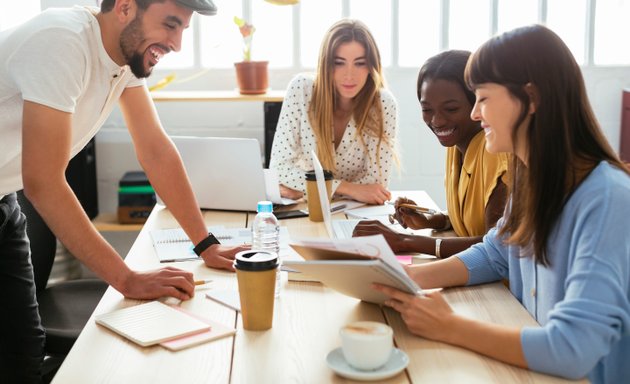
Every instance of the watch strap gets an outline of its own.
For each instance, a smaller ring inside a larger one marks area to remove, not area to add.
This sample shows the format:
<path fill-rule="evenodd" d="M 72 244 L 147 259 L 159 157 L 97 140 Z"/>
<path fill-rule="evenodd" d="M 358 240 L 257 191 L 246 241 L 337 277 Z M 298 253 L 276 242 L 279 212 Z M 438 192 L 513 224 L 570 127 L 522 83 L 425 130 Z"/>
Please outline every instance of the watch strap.
<path fill-rule="evenodd" d="M 193 249 L 194 253 L 198 256 L 202 256 L 200 255 L 208 248 L 212 245 L 216 244 L 220 244 L 220 241 L 210 232 L 209 232 L 207 237 L 198 243 Z"/>

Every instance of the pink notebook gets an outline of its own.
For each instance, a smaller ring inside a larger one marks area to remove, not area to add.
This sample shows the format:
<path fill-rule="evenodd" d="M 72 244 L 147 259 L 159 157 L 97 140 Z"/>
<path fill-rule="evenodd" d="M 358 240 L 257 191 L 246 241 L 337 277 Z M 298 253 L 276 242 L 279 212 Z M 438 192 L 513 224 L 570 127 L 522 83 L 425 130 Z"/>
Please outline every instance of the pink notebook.
<path fill-rule="evenodd" d="M 211 326 L 209 329 L 203 332 L 181 337 L 160 343 L 161 346 L 172 351 L 176 351 L 195 346 L 225 337 L 233 335 L 236 333 L 236 329 L 196 315 L 178 306 L 172 306 L 172 307 L 189 315 Z"/>

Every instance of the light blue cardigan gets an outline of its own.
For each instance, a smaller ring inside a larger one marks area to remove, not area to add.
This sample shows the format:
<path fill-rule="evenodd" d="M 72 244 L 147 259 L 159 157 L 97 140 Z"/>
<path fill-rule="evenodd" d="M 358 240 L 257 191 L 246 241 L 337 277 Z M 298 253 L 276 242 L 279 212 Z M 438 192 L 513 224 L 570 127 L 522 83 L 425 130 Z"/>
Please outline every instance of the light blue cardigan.
<path fill-rule="evenodd" d="M 482 242 L 457 255 L 465 264 L 469 273 L 469 285 L 477 284 L 509 278 L 511 291 L 542 327 L 525 327 L 520 334 L 523 350 L 529 369 L 574 379 L 586 376 L 594 383 L 621 383 L 630 381 L 630 177 L 622 171 L 606 162 L 601 162 L 582 183 L 568 200 L 549 238 L 547 251 L 550 267 L 534 263 L 523 248 L 503 245 L 496 229 L 489 231 Z"/>

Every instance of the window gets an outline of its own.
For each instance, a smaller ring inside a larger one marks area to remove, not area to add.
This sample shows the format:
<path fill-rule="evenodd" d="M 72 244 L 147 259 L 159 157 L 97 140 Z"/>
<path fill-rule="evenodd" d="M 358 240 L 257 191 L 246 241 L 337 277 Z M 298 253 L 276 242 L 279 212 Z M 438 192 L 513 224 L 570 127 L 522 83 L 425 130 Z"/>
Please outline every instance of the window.
<path fill-rule="evenodd" d="M 252 1 L 252 18 L 253 24 L 257 29 L 254 36 L 252 52 L 252 60 L 269 60 L 272 65 L 277 68 L 284 67 L 289 67 L 293 65 L 293 7 L 289 6 L 278 6 L 262 1 Z M 318 4 L 323 1 L 318 0 Z"/>
<path fill-rule="evenodd" d="M 492 28 L 490 17 L 490 0 L 477 0 L 473 2 L 466 0 L 450 0 L 449 15 L 448 21 L 449 29 L 448 47 L 452 49 L 463 49 L 473 51 L 490 37 Z"/>
<path fill-rule="evenodd" d="M 572 52 L 576 60 L 580 64 L 584 64 L 586 61 L 585 53 L 587 16 L 587 10 L 588 0 L 548 0 L 547 21 L 546 25 L 560 36 Z M 569 7 L 571 10 L 570 17 L 566 11 Z"/>
<path fill-rule="evenodd" d="M 625 43 L 630 35 L 630 23 L 628 23 L 628 17 L 630 14 L 630 0 L 609 0 L 605 1 L 597 1 L 595 13 L 594 56 L 594 64 L 599 65 L 628 65 L 630 62 L 630 47 Z"/>
<path fill-rule="evenodd" d="M 213 0 L 219 9 L 218 15 L 210 17 L 194 15 L 189 29 L 185 32 L 181 52 L 166 56 L 160 64 L 161 69 L 202 68 L 229 68 L 242 59 L 242 39 L 233 19 L 235 15 L 244 18 L 256 27 L 252 48 L 252 58 L 269 60 L 271 69 L 288 68 L 294 70 L 311 69 L 315 67 L 322 38 L 327 28 L 342 17 L 358 18 L 365 22 L 373 33 L 380 50 L 384 66 L 417 68 L 430 56 L 447 49 L 466 49 L 472 51 L 491 36 L 517 27 L 541 22 L 556 32 L 570 48 L 578 62 L 583 65 L 630 65 L 630 50 L 619 44 L 630 34 L 630 24 L 626 21 L 630 11 L 630 0 L 375 0 L 301 0 L 296 6 L 277 6 L 262 0 Z M 41 10 L 40 0 L 22 0 L 17 8 L 10 2 L 0 2 L 0 30 L 10 28 L 37 14 Z"/>
<path fill-rule="evenodd" d="M 20 24 L 38 14 L 41 10 L 40 0 L 21 0 L 18 7 L 13 1 L 4 1 L 0 3 L 0 30 L 8 29 Z"/>
<path fill-rule="evenodd" d="M 303 67 L 310 68 L 315 68 L 317 63 L 321 42 L 325 32 L 333 23 L 342 17 L 342 2 L 338 0 L 304 0 L 300 2 L 300 21 L 301 25 L 300 42 L 300 63 Z"/>
<path fill-rule="evenodd" d="M 243 45 L 242 38 L 236 25 L 233 20 L 234 16 L 243 17 L 243 10 L 241 1 L 229 0 L 214 0 L 215 5 L 218 7 L 219 11 L 217 15 L 210 17 L 195 15 L 195 19 L 199 25 L 199 34 L 201 61 L 202 67 L 219 68 L 225 68 L 233 66 L 233 63 L 241 60 Z M 256 46 L 252 47 L 255 53 Z"/>
<path fill-rule="evenodd" d="M 521 0 L 517 1 L 509 0 L 499 0 L 497 12 L 498 19 L 497 28 L 497 33 L 502 33 L 520 26 L 532 24 L 536 23 L 538 20 L 539 8 L 539 0 Z"/>
<path fill-rule="evenodd" d="M 373 36 L 379 49 L 381 56 L 381 61 L 383 66 L 390 66 L 392 62 L 392 15 L 390 2 L 381 0 L 351 0 L 349 6 L 349 17 L 361 20 L 366 24 Z"/>
<path fill-rule="evenodd" d="M 427 59 L 441 50 L 442 40 L 440 25 L 441 25 L 441 0 L 425 0 L 421 1 L 413 0 L 399 0 L 398 25 L 398 65 L 406 67 L 417 67 Z"/>

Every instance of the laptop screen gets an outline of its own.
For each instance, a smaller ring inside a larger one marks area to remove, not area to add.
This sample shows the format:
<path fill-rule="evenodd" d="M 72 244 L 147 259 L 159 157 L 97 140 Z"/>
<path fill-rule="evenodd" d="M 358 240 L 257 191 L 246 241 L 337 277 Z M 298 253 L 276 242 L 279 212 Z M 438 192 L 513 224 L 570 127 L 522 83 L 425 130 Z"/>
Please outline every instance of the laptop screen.
<path fill-rule="evenodd" d="M 314 150 L 311 151 L 313 164 L 315 172 L 316 180 L 322 212 L 323 217 L 325 226 L 328 234 L 330 238 L 335 238 L 332 226 L 332 221 L 330 205 L 322 166 Z"/>

